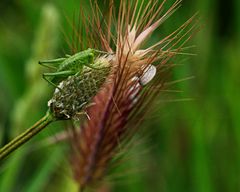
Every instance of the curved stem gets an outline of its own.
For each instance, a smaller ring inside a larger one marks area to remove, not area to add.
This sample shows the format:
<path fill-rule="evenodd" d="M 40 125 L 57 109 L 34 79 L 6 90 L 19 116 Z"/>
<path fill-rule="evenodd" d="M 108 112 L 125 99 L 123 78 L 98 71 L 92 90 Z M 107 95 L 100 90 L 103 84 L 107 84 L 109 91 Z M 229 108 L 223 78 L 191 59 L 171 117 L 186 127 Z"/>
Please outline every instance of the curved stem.
<path fill-rule="evenodd" d="M 31 127 L 21 134 L 8 143 L 0 149 L 0 160 L 4 159 L 6 157 L 15 150 L 19 147 L 25 143 L 38 133 L 48 125 L 55 120 L 54 116 L 49 112 L 48 111 L 44 117 L 43 117 Z"/>

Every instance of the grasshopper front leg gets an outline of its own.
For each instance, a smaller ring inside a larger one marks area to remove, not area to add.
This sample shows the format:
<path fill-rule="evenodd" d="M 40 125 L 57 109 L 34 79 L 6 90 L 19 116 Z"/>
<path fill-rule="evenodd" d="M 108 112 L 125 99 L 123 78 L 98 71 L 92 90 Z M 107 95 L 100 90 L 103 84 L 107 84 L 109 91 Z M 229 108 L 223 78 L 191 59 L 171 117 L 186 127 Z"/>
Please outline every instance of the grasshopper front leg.
<path fill-rule="evenodd" d="M 88 63 L 84 63 L 84 66 L 88 67 L 95 70 L 100 70 L 104 68 L 102 67 L 94 67 L 91 62 L 90 64 Z"/>
<path fill-rule="evenodd" d="M 55 82 L 52 82 L 56 79 L 54 78 L 59 79 L 58 83 L 59 82 L 63 80 L 69 76 L 73 75 L 76 73 L 72 71 L 59 71 L 61 72 L 48 73 L 44 73 L 43 75 L 43 79 L 45 80 L 56 88 L 58 88 L 61 92 L 61 88 L 56 85 Z M 54 79 L 50 80 L 46 77 L 54 77 L 52 78 Z"/>
<path fill-rule="evenodd" d="M 67 54 L 64 55 L 68 58 L 72 56 L 71 55 Z"/>

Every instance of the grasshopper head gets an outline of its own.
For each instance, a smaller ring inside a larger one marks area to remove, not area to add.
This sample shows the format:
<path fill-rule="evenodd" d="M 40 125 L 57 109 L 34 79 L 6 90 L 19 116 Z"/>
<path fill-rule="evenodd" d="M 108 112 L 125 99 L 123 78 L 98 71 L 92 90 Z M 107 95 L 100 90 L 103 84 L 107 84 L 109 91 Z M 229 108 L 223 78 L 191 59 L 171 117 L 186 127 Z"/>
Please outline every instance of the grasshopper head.
<path fill-rule="evenodd" d="M 87 62 L 89 63 L 93 63 L 94 62 L 95 54 L 95 50 L 90 48 L 87 49 L 87 55 L 86 53 L 87 58 Z"/>
<path fill-rule="evenodd" d="M 94 62 L 95 54 L 94 53 L 90 53 L 88 56 L 88 62 L 92 64 Z"/>

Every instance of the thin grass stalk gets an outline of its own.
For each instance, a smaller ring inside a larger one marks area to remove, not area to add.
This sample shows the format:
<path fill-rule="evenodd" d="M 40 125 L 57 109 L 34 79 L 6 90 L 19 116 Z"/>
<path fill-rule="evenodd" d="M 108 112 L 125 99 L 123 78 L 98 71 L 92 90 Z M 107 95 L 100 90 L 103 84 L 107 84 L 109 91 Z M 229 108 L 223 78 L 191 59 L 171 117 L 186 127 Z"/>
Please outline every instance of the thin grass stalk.
<path fill-rule="evenodd" d="M 47 126 L 54 121 L 55 121 L 55 119 L 52 115 L 51 113 L 47 112 L 45 116 L 43 117 L 31 127 L 21 134 L 16 137 L 11 141 L 5 145 L 5 146 L 0 149 L 0 161 L 7 157 L 8 155 L 21 146 L 31 139 L 34 136 L 44 129 Z"/>

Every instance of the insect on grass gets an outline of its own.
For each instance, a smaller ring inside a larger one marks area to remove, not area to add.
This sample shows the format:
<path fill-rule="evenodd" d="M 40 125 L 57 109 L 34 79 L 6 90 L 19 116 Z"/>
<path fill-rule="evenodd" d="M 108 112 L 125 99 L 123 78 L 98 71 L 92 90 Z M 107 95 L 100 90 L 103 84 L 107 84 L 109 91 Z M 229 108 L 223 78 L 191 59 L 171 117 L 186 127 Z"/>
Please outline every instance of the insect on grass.
<path fill-rule="evenodd" d="M 86 66 L 92 69 L 97 69 L 95 70 L 101 69 L 94 66 L 94 62 L 96 54 L 96 52 L 101 52 L 96 50 L 89 48 L 88 49 L 77 53 L 71 56 L 72 55 L 66 55 L 66 57 L 49 60 L 45 60 L 39 61 L 39 64 L 49 68 L 55 69 L 57 71 L 55 72 L 45 73 L 43 74 L 43 78 L 52 85 L 57 88 L 61 90 L 61 89 L 57 84 L 64 80 L 68 77 L 73 75 L 77 76 L 78 75 L 82 72 L 84 66 Z"/>

